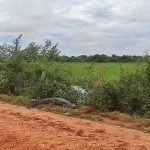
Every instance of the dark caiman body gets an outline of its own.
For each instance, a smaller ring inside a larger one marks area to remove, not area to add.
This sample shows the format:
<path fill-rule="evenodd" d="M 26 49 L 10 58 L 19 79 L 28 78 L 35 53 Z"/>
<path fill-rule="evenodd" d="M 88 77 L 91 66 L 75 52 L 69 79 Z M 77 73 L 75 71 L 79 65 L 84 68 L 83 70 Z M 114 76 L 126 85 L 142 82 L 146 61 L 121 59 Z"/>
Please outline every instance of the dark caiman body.
<path fill-rule="evenodd" d="M 28 105 L 29 107 L 33 107 L 44 104 L 51 104 L 60 106 L 65 107 L 72 108 L 76 108 L 76 105 L 70 102 L 69 101 L 62 98 L 59 98 L 56 97 L 52 98 L 48 98 L 35 100 L 31 100 Z"/>

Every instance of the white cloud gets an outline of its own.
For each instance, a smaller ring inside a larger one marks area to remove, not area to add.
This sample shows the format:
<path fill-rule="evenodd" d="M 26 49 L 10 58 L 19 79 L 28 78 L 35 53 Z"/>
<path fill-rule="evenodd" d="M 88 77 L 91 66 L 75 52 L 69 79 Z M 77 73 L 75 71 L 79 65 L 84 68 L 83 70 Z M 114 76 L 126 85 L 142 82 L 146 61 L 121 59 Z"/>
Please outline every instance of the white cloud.
<path fill-rule="evenodd" d="M 1 41 L 6 42 L 7 36 L 16 36 L 21 33 L 23 34 L 26 41 L 43 41 L 43 39 L 50 38 L 52 41 L 59 42 L 62 53 L 69 55 L 91 54 L 100 53 L 104 53 L 109 55 L 113 53 L 120 54 L 143 54 L 145 50 L 150 48 L 149 39 L 150 41 L 150 11 L 149 7 L 150 5 L 150 1 L 146 0 L 124 0 L 126 1 L 118 0 L 88 0 L 84 1 L 78 0 L 54 0 L 56 1 L 48 0 L 31 0 L 33 1 L 25 0 L 0 0 L 0 36 Z"/>

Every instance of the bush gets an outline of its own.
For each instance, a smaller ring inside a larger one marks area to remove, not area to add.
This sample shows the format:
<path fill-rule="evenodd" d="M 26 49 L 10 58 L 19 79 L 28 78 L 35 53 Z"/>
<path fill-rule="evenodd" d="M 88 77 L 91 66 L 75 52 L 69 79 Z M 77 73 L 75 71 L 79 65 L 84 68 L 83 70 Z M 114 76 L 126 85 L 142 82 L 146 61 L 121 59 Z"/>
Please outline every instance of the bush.
<path fill-rule="evenodd" d="M 46 41 L 46 45 L 44 45 L 42 50 L 39 46 L 33 43 L 29 44 L 29 47 L 28 47 L 23 50 L 18 49 L 17 52 L 13 46 L 9 46 L 5 45 L 1 47 L 0 46 L 1 54 L 2 61 L 0 61 L 0 93 L 7 93 L 17 95 L 24 95 L 29 97 L 30 98 L 42 98 L 58 96 L 58 97 L 65 98 L 71 101 L 72 102 L 76 102 L 79 98 L 79 93 L 72 89 L 70 81 L 68 79 L 68 74 L 64 67 L 61 63 L 57 62 L 54 62 L 53 57 L 55 58 L 57 57 L 59 53 L 57 49 L 56 48 L 57 45 L 53 46 L 52 47 L 50 42 Z M 3 51 L 8 48 L 11 53 L 10 53 Z"/>
<path fill-rule="evenodd" d="M 112 82 L 108 83 L 105 83 L 99 87 L 95 93 L 90 97 L 90 101 L 88 101 L 88 104 L 93 106 L 101 111 L 118 111 L 127 113 L 132 114 L 139 114 L 141 115 L 148 114 L 150 109 L 150 84 L 149 80 L 150 76 L 150 64 L 148 61 L 146 68 L 145 68 L 141 71 L 140 72 L 138 67 L 136 74 L 129 74 L 122 71 L 120 79 L 117 81 Z"/>

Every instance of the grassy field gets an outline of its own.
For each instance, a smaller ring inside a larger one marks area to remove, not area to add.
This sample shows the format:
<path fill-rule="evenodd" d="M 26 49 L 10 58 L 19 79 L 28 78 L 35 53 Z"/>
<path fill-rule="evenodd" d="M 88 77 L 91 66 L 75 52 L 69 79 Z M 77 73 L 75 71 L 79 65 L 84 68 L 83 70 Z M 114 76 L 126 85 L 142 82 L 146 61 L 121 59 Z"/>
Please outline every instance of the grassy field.
<path fill-rule="evenodd" d="M 41 69 L 46 71 L 47 72 L 53 72 L 56 77 L 59 74 L 65 74 L 64 78 L 65 78 L 70 81 L 71 81 L 72 85 L 77 85 L 84 84 L 80 82 L 83 82 L 88 79 L 91 80 L 97 80 L 95 79 L 99 78 L 100 74 L 103 74 L 103 80 L 110 82 L 108 81 L 118 80 L 123 69 L 124 73 L 130 74 L 134 73 L 138 70 L 140 71 L 145 67 L 145 63 L 101 63 L 75 62 L 39 62 L 38 64 L 36 63 L 26 63 L 26 67 L 25 67 L 28 71 L 31 70 L 31 71 L 35 69 L 36 68 L 41 68 Z"/>
<path fill-rule="evenodd" d="M 142 70 L 143 67 L 144 69 L 145 64 L 143 63 L 84 63 L 76 62 L 70 63 L 66 62 L 68 63 L 62 63 L 63 68 L 67 71 L 69 75 L 69 79 L 71 80 L 73 84 L 77 84 L 78 83 L 84 78 L 90 78 L 94 77 L 95 78 L 99 77 L 99 76 L 101 72 L 104 76 L 103 80 L 104 79 L 106 81 L 110 81 L 119 79 L 120 73 L 121 75 L 121 70 L 122 70 L 126 71 L 124 72 L 130 74 L 134 73 L 138 70 Z"/>

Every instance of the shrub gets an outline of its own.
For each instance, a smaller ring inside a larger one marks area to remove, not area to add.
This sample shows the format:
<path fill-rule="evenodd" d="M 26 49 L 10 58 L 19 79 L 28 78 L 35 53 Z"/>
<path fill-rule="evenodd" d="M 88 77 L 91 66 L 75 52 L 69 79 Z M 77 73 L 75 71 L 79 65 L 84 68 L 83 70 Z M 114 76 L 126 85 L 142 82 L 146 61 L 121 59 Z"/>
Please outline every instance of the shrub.
<path fill-rule="evenodd" d="M 117 81 L 102 84 L 97 90 L 90 98 L 89 105 L 93 105 L 93 106 L 101 111 L 118 111 L 127 113 L 132 114 L 139 114 L 141 115 L 148 114 L 150 109 L 150 84 L 149 80 L 150 76 L 150 64 L 148 61 L 146 68 L 143 68 L 141 72 L 137 67 L 137 72 L 133 74 L 124 73 L 123 69 L 119 80 Z"/>

